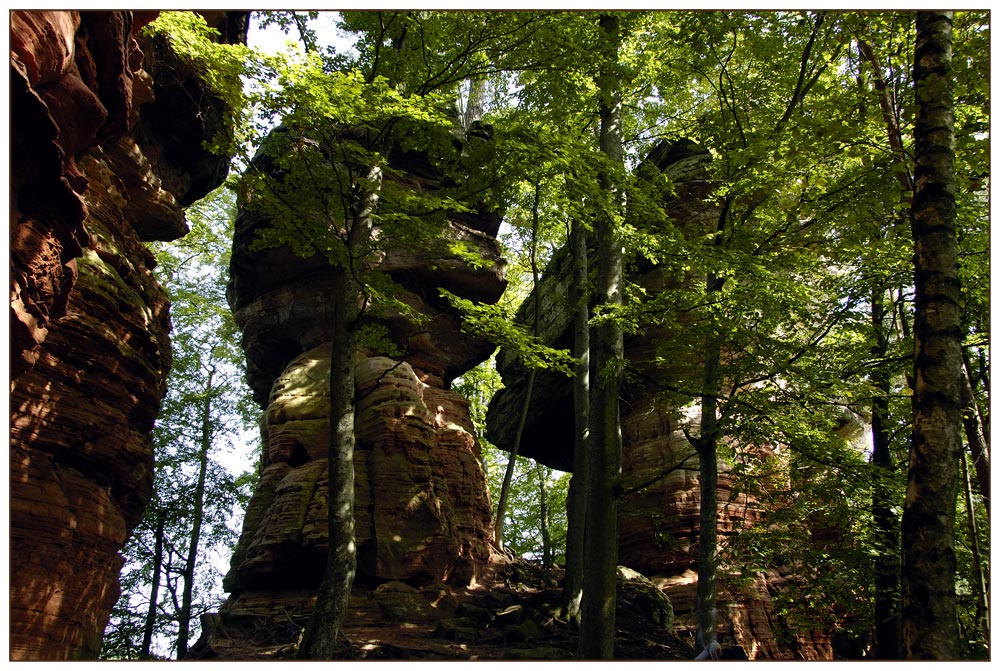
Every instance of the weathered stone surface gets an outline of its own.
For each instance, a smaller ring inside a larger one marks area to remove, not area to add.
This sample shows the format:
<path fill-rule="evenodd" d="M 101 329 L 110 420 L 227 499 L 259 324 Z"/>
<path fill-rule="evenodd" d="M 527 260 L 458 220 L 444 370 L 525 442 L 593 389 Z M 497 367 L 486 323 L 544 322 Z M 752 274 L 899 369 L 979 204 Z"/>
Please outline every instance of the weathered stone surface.
<path fill-rule="evenodd" d="M 222 98 L 204 85 L 195 66 L 176 58 L 164 37 L 155 37 L 144 46 L 143 68 L 151 77 L 151 96 L 157 103 L 143 108 L 133 135 L 165 191 L 172 195 L 180 206 L 186 207 L 206 195 L 224 181 L 229 169 L 229 157 L 212 153 L 206 146 L 219 134 L 229 135 L 230 111 Z M 220 32 L 219 41 L 228 44 L 245 43 L 249 22 L 249 12 L 228 12 L 212 11 L 202 14 L 208 24 Z"/>
<path fill-rule="evenodd" d="M 487 358 L 496 346 L 462 332 L 460 315 L 438 294 L 443 288 L 463 298 L 490 303 L 498 300 L 506 286 L 506 266 L 495 237 L 499 216 L 480 205 L 471 212 L 448 215 L 436 249 L 409 250 L 399 246 L 383 252 L 376 266 L 403 290 L 398 299 L 427 319 L 418 326 L 405 316 L 388 310 L 365 319 L 385 325 L 398 350 L 406 353 L 406 360 L 421 373 L 421 380 L 439 388 Z M 266 406 L 273 382 L 296 355 L 331 339 L 331 272 L 327 259 L 320 255 L 302 259 L 288 247 L 252 250 L 259 232 L 271 224 L 266 216 L 250 208 L 240 210 L 236 221 L 227 300 L 242 331 L 242 345 L 247 357 L 247 379 L 258 403 Z M 441 176 L 423 155 L 399 151 L 389 153 L 393 167 L 405 174 L 406 185 L 429 195 L 439 190 Z M 269 137 L 253 162 L 262 170 L 267 170 L 271 160 L 267 153 L 270 144 L 280 142 L 288 131 L 281 125 Z M 448 249 L 453 242 L 462 242 L 480 256 L 483 262 L 474 267 Z"/>
<path fill-rule="evenodd" d="M 403 581 L 390 581 L 377 584 L 356 580 L 349 602 L 343 629 L 343 648 L 336 659 L 454 660 L 545 659 L 573 660 L 579 633 L 559 617 L 562 597 L 560 569 L 496 554 L 478 583 L 463 589 L 439 583 L 418 587 Z M 192 651 L 195 657 L 234 661 L 294 658 L 298 639 L 311 611 L 311 590 L 283 588 L 275 591 L 255 590 L 231 599 L 222 614 L 203 617 L 204 634 Z M 617 659 L 690 659 L 695 655 L 690 646 L 662 626 L 669 620 L 670 601 L 648 580 L 631 571 L 628 579 L 619 580 L 616 621 L 617 631 L 615 655 Z"/>
<path fill-rule="evenodd" d="M 397 607 L 400 593 L 410 600 L 412 588 L 439 585 L 445 590 L 473 585 L 485 575 L 491 556 L 492 518 L 487 486 L 467 402 L 446 388 L 451 380 L 488 357 L 494 346 L 462 332 L 460 315 L 437 295 L 439 287 L 475 301 L 495 302 L 505 289 L 505 266 L 495 236 L 500 217 L 481 207 L 460 215 L 449 215 L 437 249 L 384 251 L 377 266 L 403 289 L 400 299 L 427 319 L 418 326 L 402 314 L 384 312 L 364 318 L 383 326 L 406 360 L 390 359 L 382 351 L 358 350 L 356 370 L 355 527 L 358 569 L 355 596 L 376 599 L 369 606 L 379 612 Z M 299 603 L 298 590 L 319 586 L 327 549 L 327 460 L 329 433 L 329 354 L 332 331 L 331 270 L 325 257 L 299 258 L 288 248 L 251 249 L 256 235 L 269 221 L 252 210 L 242 210 L 237 218 L 228 299 L 242 332 L 250 385 L 264 410 L 261 481 L 251 501 L 225 586 L 232 594 L 220 613 L 221 624 L 237 621 L 249 603 L 267 602 L 274 605 L 270 615 L 254 615 L 273 621 L 284 612 L 307 616 L 312 605 Z M 441 176 L 424 155 L 399 150 L 390 153 L 389 162 L 401 172 L 393 177 L 426 193 L 440 189 Z M 457 240 L 477 251 L 485 263 L 473 266 L 447 248 Z M 209 632 L 196 647 L 196 654 L 220 654 L 228 645 Z M 387 582 L 409 588 L 368 593 L 365 587 Z M 268 160 L 263 149 L 256 164 L 266 171 Z M 445 597 L 434 598 L 438 612 Z M 288 132 L 281 126 L 272 137 Z"/>
<path fill-rule="evenodd" d="M 11 14 L 12 129 L 11 256 L 11 603 L 11 657 L 15 659 L 61 659 L 97 656 L 107 618 L 118 594 L 119 551 L 141 515 L 151 493 L 153 458 L 149 439 L 170 364 L 168 300 L 152 274 L 153 257 L 140 240 L 171 239 L 186 231 L 176 194 L 164 189 L 157 170 L 184 173 L 192 164 L 150 162 L 133 139 L 140 116 L 160 104 L 153 100 L 137 32 L 156 12 L 17 12 Z M 158 56 L 157 68 L 170 69 L 178 60 L 166 51 Z"/>
<path fill-rule="evenodd" d="M 571 432 L 565 429 L 573 425 L 572 380 L 564 375 L 540 370 L 535 377 L 535 388 L 520 446 L 520 454 L 561 470 L 570 471 L 572 460 Z M 654 149 L 638 169 L 640 173 L 656 170 L 669 177 L 673 190 L 668 194 L 665 184 L 662 206 L 669 217 L 692 228 L 710 230 L 718 214 L 717 209 L 700 202 L 708 191 L 704 171 L 710 155 L 693 144 L 681 142 L 675 145 L 663 144 Z M 625 385 L 621 393 L 626 405 L 641 401 L 663 384 L 689 378 L 701 363 L 678 357 L 669 367 L 662 364 L 670 357 L 656 357 L 672 341 L 669 330 L 657 328 L 625 337 L 625 356 L 643 375 Z M 545 270 L 538 290 L 540 303 L 539 338 L 555 347 L 570 348 L 572 344 L 572 314 L 569 300 L 572 277 L 571 255 L 566 246 L 556 252 Z M 501 348 L 497 354 L 497 368 L 503 378 L 505 387 L 492 399 L 487 416 L 487 439 L 501 448 L 512 443 L 521 410 L 521 390 L 527 386 L 528 373 L 509 349 Z M 684 277 L 675 277 L 639 258 L 636 273 L 630 278 L 652 295 L 684 281 Z M 523 323 L 534 323 L 535 300 L 526 300 L 521 307 Z M 635 221 L 635 225 L 654 227 L 656 223 Z M 661 359 L 655 367 L 646 364 L 655 358 Z M 644 374 L 653 382 L 641 381 Z M 591 268 L 595 267 L 596 258 L 591 258 Z"/>
<path fill-rule="evenodd" d="M 491 512 L 476 441 L 467 415 L 467 403 L 452 392 L 436 389 L 420 381 L 412 366 L 382 357 L 362 358 L 357 367 L 355 524 L 357 541 L 359 579 L 405 580 L 418 585 L 442 581 L 465 586 L 480 574 L 490 555 Z M 326 523 L 329 345 L 309 350 L 293 360 L 275 384 L 265 415 L 265 437 L 262 482 L 254 496 L 225 586 L 235 592 L 317 583 L 321 577 L 327 548 Z"/>

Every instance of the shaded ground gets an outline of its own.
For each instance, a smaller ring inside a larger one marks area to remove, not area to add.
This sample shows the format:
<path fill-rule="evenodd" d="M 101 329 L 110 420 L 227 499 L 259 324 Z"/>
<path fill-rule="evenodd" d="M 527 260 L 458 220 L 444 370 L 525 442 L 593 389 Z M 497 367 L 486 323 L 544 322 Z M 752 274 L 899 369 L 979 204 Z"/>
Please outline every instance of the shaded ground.
<path fill-rule="evenodd" d="M 494 572 L 480 584 L 456 591 L 441 583 L 418 588 L 399 582 L 356 586 L 351 599 L 343 633 L 345 637 L 340 656 L 345 659 L 452 660 L 573 659 L 577 641 L 575 630 L 559 617 L 561 571 L 518 559 L 494 563 Z M 692 643 L 679 639 L 670 629 L 673 616 L 669 601 L 639 577 L 620 578 L 615 655 L 618 659 L 692 659 L 695 654 Z M 215 618 L 202 623 L 213 632 L 192 650 L 193 657 L 222 659 L 279 659 L 293 657 L 305 618 Z M 742 649 L 725 650 L 727 657 L 741 656 Z"/>

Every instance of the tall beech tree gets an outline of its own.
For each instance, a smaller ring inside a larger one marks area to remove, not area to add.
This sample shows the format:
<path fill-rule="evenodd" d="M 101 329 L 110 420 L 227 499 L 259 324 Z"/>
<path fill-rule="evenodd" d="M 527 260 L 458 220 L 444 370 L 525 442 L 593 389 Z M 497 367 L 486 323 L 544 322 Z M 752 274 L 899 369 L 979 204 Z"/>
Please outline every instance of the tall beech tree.
<path fill-rule="evenodd" d="M 625 84 L 621 65 L 622 19 L 615 14 L 602 14 L 598 19 L 600 29 L 598 74 L 596 79 L 599 116 L 599 149 L 604 158 L 599 175 L 599 183 L 604 195 L 594 225 L 597 254 L 597 277 L 593 294 L 598 307 L 609 312 L 592 333 L 591 357 L 596 375 L 591 386 L 587 476 L 588 480 L 585 529 L 584 568 L 580 634 L 576 657 L 608 659 L 613 657 L 615 627 L 618 542 L 618 512 L 622 442 L 619 406 L 619 396 L 623 366 L 623 332 L 612 311 L 622 304 L 624 274 L 622 239 L 619 227 L 623 217 L 624 128 L 622 90 Z"/>
<path fill-rule="evenodd" d="M 915 187 L 912 210 L 915 282 L 913 427 L 902 533 L 903 561 L 902 578 L 903 656 L 913 659 L 954 659 L 958 654 L 958 639 L 955 588 L 956 559 L 954 546 L 958 468 L 962 447 L 962 431 L 960 381 L 963 369 L 961 328 L 962 324 L 955 202 L 954 113 L 952 87 L 952 12 L 917 12 L 914 66 L 914 87 L 916 99 L 915 150 Z"/>

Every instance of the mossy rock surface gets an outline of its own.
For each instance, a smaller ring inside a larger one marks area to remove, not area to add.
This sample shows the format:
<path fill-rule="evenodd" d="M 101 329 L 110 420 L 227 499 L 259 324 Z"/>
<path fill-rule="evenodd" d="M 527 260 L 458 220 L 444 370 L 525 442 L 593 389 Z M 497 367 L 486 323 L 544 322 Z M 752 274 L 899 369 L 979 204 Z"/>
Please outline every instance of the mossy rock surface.
<path fill-rule="evenodd" d="M 623 603 L 628 604 L 630 612 L 644 616 L 650 623 L 665 630 L 669 630 L 673 627 L 674 613 L 671 601 L 659 588 L 643 575 L 627 567 L 619 566 L 617 580 L 617 596 L 619 603 L 619 612 L 621 612 Z"/>
<path fill-rule="evenodd" d="M 551 647 L 535 647 L 531 648 L 519 648 L 509 649 L 505 655 L 505 659 L 520 660 L 532 660 L 537 659 L 560 660 L 572 659 L 572 655 L 566 651 L 559 648 Z"/>
<path fill-rule="evenodd" d="M 475 622 L 467 618 L 461 617 L 442 619 L 435 632 L 435 635 L 444 639 L 459 642 L 474 642 L 478 640 L 482 637 L 482 628 L 477 626 Z"/>

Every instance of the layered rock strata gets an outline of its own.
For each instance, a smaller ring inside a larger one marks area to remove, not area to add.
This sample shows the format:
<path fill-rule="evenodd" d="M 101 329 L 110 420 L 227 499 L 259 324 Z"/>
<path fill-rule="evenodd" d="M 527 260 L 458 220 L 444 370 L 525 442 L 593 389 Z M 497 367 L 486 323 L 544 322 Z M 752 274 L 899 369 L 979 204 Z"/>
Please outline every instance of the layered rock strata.
<path fill-rule="evenodd" d="M 626 490 L 636 489 L 625 496 L 620 506 L 619 563 L 641 572 L 661 587 L 674 603 L 676 632 L 686 635 L 693 631 L 700 501 L 698 462 L 684 429 L 697 435 L 700 422 L 699 404 L 679 405 L 665 399 L 661 389 L 695 387 L 704 362 L 679 349 L 673 350 L 677 329 L 683 328 L 684 316 L 678 312 L 674 327 L 647 328 L 625 338 L 624 350 L 633 372 L 621 390 L 621 425 L 623 441 L 623 482 Z M 723 643 L 740 645 L 752 658 L 831 658 L 829 639 L 809 632 L 789 632 L 772 609 L 770 591 L 778 575 L 758 579 L 748 588 L 728 582 L 722 569 L 719 581 L 719 635 Z M 673 225 L 689 231 L 713 231 L 720 211 L 707 197 L 710 190 L 707 167 L 711 154 L 690 143 L 681 142 L 656 146 L 638 170 L 650 177 L 649 188 L 660 188 L 660 206 Z M 572 470 L 573 409 L 571 379 L 555 373 L 538 371 L 520 447 L 521 454 L 561 470 Z M 572 277 L 570 253 L 564 248 L 551 261 L 539 286 L 541 337 L 547 343 L 570 349 L 572 341 L 572 316 L 569 300 Z M 529 375 L 510 352 L 501 349 L 496 360 L 505 385 L 491 403 L 487 417 L 487 438 L 503 450 L 511 444 Z M 737 491 L 729 463 L 718 463 L 718 531 L 720 545 L 758 514 L 754 500 Z M 630 278 L 652 297 L 692 279 L 677 276 L 669 270 L 639 258 Z M 534 300 L 527 300 L 522 307 L 524 323 L 533 323 Z M 658 221 L 633 222 L 655 232 Z M 786 643 L 779 644 L 778 638 L 796 640 L 794 653 Z"/>
<path fill-rule="evenodd" d="M 190 66 L 178 60 L 164 43 L 154 44 L 137 32 L 156 15 L 136 12 L 17 11 L 11 13 L 11 258 L 10 653 L 13 659 L 62 659 L 96 657 L 109 613 L 118 596 L 119 551 L 140 517 L 151 493 L 153 457 L 149 439 L 170 364 L 168 299 L 152 274 L 154 260 L 143 241 L 174 239 L 186 232 L 182 208 L 219 183 L 229 160 L 202 152 L 201 143 L 226 128 L 223 118 L 206 122 L 196 109 L 164 111 L 155 82 L 164 73 L 199 92 L 202 100 L 214 100 Z M 199 148 L 184 157 L 158 149 L 164 136 L 177 136 L 169 125 L 150 126 L 144 119 L 160 116 L 197 131 L 187 139 Z"/>
<path fill-rule="evenodd" d="M 488 490 L 467 401 L 447 389 L 450 381 L 488 357 L 494 346 L 462 332 L 460 315 L 438 296 L 439 287 L 471 300 L 495 302 L 505 289 L 504 268 L 496 238 L 500 217 L 483 209 L 476 215 L 449 216 L 443 236 L 476 250 L 484 263 L 473 265 L 447 252 L 388 250 L 377 266 L 404 290 L 399 299 L 426 318 L 419 326 L 400 314 L 386 313 L 366 318 L 382 325 L 405 358 L 390 358 L 372 347 L 358 349 L 356 367 L 355 525 L 358 571 L 355 580 L 359 595 L 380 584 L 407 584 L 410 590 L 444 584 L 444 589 L 463 588 L 481 579 L 491 560 L 492 516 Z M 234 644 L 219 633 L 273 628 L 307 619 L 325 565 L 330 356 L 332 273 L 325 257 L 300 258 L 284 247 L 259 250 L 252 246 L 259 230 L 270 222 L 258 212 L 244 208 L 237 217 L 229 299 L 242 333 L 250 386 L 263 409 L 260 481 L 250 502 L 224 588 L 231 594 L 219 614 L 206 620 L 205 635 L 193 651 L 200 656 L 221 655 Z M 400 153 L 389 158 L 413 187 L 426 192 L 437 189 L 440 177 L 424 156 Z M 246 654 L 255 655 L 252 641 L 236 646 Z"/>
<path fill-rule="evenodd" d="M 390 358 L 358 356 L 357 370 L 355 522 L 359 577 L 424 584 L 441 581 L 464 586 L 474 579 L 489 558 L 490 505 L 466 401 L 456 394 L 420 381 L 420 370 Z M 326 493 L 328 488 L 326 458 L 329 433 L 329 345 L 320 345 L 294 358 L 274 384 L 264 418 L 264 451 L 260 483 L 254 494 L 226 584 L 237 602 L 256 599 L 256 591 L 319 585 L 327 551 Z"/>

